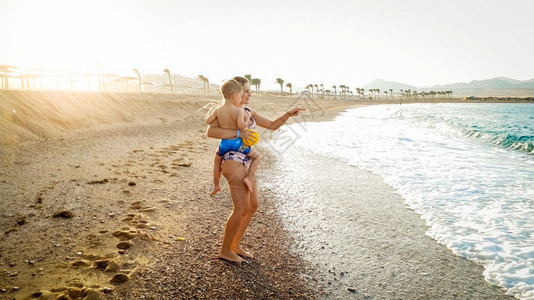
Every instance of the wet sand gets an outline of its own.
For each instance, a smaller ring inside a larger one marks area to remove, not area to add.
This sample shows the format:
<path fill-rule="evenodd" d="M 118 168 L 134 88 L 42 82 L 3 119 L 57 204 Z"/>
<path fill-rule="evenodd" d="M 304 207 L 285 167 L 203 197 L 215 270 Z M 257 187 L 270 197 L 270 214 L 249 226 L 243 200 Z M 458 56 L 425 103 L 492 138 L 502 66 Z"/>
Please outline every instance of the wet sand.
<path fill-rule="evenodd" d="M 324 157 L 296 147 L 270 158 L 274 165 L 265 171 L 264 175 L 271 179 L 264 185 L 267 190 L 276 191 L 276 206 L 282 217 L 284 228 L 290 232 L 293 252 L 312 265 L 319 273 L 316 287 L 326 293 L 324 298 L 341 299 L 512 299 L 501 290 L 484 281 L 482 267 L 452 254 L 446 247 L 425 235 L 428 227 L 422 219 L 406 206 L 402 198 L 378 176 L 336 160 Z"/>
<path fill-rule="evenodd" d="M 231 202 L 226 185 L 216 197 L 210 197 L 213 154 L 218 141 L 206 138 L 202 107 L 218 97 L 179 95 L 73 93 L 0 91 L 0 200 L 0 299 L 163 299 L 183 298 L 282 299 L 349 298 L 364 299 L 437 297 L 454 298 L 500 298 L 504 293 L 483 281 L 481 268 L 456 256 L 424 235 L 425 226 L 416 214 L 404 207 L 402 200 L 377 177 L 356 169 L 347 180 L 359 180 L 366 183 L 351 191 L 342 190 L 340 182 L 323 180 L 331 171 L 347 173 L 346 167 L 308 153 L 293 162 L 285 160 L 265 144 L 257 146 L 263 158 L 258 174 L 260 206 L 245 237 L 244 246 L 257 256 L 240 264 L 231 264 L 215 258 L 220 246 L 225 221 L 231 210 Z M 318 121 L 331 119 L 344 108 L 370 104 L 332 100 L 253 97 L 251 107 L 268 118 L 274 118 L 293 105 L 308 107 L 304 120 Z M 370 209 L 339 218 L 340 224 L 302 222 L 302 218 L 329 219 L 346 211 L 346 205 L 361 205 Z M 338 233 L 345 223 L 357 233 L 354 237 Z M 336 198 L 346 199 L 337 206 L 320 206 Z M 338 195 L 356 195 L 364 197 L 356 201 Z M 296 166 L 307 172 L 292 173 Z M 338 238 L 325 241 L 325 235 Z M 398 215 L 393 224 L 391 214 Z"/>

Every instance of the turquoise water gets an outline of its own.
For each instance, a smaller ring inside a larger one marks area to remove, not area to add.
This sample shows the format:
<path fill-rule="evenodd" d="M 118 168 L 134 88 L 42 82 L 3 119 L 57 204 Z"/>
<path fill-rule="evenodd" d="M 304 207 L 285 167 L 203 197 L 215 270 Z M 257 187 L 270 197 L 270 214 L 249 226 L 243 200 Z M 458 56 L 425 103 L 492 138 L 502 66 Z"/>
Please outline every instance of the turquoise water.
<path fill-rule="evenodd" d="M 510 294 L 522 299 L 534 299 L 534 104 L 503 104 L 467 103 L 463 104 L 432 104 L 380 105 L 358 108 L 345 112 L 333 122 L 307 123 L 294 124 L 286 127 L 278 139 L 286 143 L 273 146 L 283 153 L 286 146 L 300 147 L 369 171 L 382 176 L 429 225 L 428 235 L 449 248 L 456 254 L 479 263 L 485 268 L 484 276 L 488 282 L 505 288 Z"/>

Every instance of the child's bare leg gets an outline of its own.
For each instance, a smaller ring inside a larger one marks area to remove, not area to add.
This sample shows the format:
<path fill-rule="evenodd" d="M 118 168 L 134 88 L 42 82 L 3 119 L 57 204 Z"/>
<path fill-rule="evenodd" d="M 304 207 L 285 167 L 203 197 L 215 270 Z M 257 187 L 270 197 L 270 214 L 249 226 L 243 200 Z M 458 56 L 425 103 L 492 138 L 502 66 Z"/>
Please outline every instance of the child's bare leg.
<path fill-rule="evenodd" d="M 247 156 L 251 158 L 252 162 L 249 168 L 247 176 L 243 179 L 244 182 L 250 192 L 254 191 L 253 190 L 253 184 L 255 176 L 255 173 L 257 169 L 259 164 L 260 156 L 258 152 L 252 149 L 251 150 Z"/>
<path fill-rule="evenodd" d="M 221 190 L 220 182 L 221 172 L 221 165 L 222 157 L 217 154 L 216 152 L 214 160 L 213 175 L 214 186 L 213 190 L 209 196 L 213 196 Z"/>

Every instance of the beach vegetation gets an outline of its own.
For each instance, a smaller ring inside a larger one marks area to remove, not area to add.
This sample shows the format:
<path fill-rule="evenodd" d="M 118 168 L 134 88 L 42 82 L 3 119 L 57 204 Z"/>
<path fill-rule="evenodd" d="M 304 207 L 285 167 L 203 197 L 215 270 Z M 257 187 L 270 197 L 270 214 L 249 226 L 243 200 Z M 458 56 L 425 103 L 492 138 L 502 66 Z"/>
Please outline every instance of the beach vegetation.
<path fill-rule="evenodd" d="M 280 78 L 277 78 L 276 81 L 276 83 L 280 85 L 280 93 L 283 93 L 283 86 L 284 80 Z"/>
<path fill-rule="evenodd" d="M 290 89 L 290 92 L 288 93 L 292 94 L 293 93 L 292 90 L 292 83 L 287 83 L 286 86 L 287 87 Z"/>
<path fill-rule="evenodd" d="M 259 92 L 261 84 L 261 79 L 257 78 L 254 78 L 250 80 L 250 84 L 253 86 L 255 86 L 256 92 Z"/>
<path fill-rule="evenodd" d="M 140 72 L 139 73 L 138 69 L 134 69 L 136 68 L 132 69 L 133 72 L 137 74 L 138 78 L 139 86 L 138 90 L 140 91 L 138 92 L 141 92 L 141 88 L 142 84 Z"/>
<path fill-rule="evenodd" d="M 203 83 L 204 94 L 209 94 L 209 79 L 203 75 L 198 75 L 198 77 Z"/>
<path fill-rule="evenodd" d="M 169 83 L 171 91 L 171 94 L 174 94 L 173 87 L 173 86 L 170 73 L 169 69 L 165 68 L 163 71 L 163 72 L 168 74 Z"/>

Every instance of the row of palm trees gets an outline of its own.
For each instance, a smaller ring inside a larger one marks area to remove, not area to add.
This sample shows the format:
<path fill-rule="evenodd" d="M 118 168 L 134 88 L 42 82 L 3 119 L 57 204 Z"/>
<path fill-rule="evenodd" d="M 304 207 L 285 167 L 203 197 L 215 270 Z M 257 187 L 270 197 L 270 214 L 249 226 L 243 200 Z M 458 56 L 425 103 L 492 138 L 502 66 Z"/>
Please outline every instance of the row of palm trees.
<path fill-rule="evenodd" d="M 384 97 L 387 98 L 399 97 L 403 99 L 414 99 L 421 98 L 425 99 L 428 97 L 433 99 L 436 98 L 452 98 L 452 91 L 416 91 L 400 89 L 400 92 L 394 93 L 393 89 L 389 89 L 382 91 L 382 95 L 380 89 L 368 89 L 366 94 L 364 88 L 355 88 L 354 92 L 350 90 L 350 87 L 346 85 L 333 85 L 332 90 L 328 89 L 325 89 L 323 84 L 310 84 L 305 87 L 307 89 L 300 94 L 307 94 L 313 96 L 317 95 L 324 96 L 332 96 L 336 97 L 338 95 L 348 97 L 356 96 L 362 99 L 368 98 L 371 99 L 375 98 L 376 99 Z M 284 80 L 281 78 L 277 78 L 276 83 L 280 85 L 280 93 L 283 93 L 283 86 Z M 286 87 L 290 88 L 290 93 L 292 93 L 292 83 L 287 83 Z"/>
<path fill-rule="evenodd" d="M 450 98 L 452 95 L 452 91 L 413 91 L 409 89 L 404 90 L 400 88 L 400 92 L 394 93 L 393 89 L 384 90 L 376 89 L 368 89 L 367 91 L 363 88 L 357 88 L 352 91 L 348 85 L 334 85 L 329 89 L 325 89 L 324 84 L 308 84 L 300 94 L 307 94 L 313 96 L 333 96 L 354 97 L 375 99 L 384 97 L 386 98 L 400 97 L 401 99 L 436 98 Z M 35 88 L 35 81 L 41 80 L 41 89 L 42 87 L 42 77 L 51 76 L 67 78 L 67 81 L 70 85 L 70 90 L 73 90 L 73 74 L 61 74 L 51 75 L 36 69 L 25 72 L 20 67 L 8 65 L 0 65 L 0 78 L 1 88 L 9 88 L 9 78 L 20 78 L 22 89 L 30 88 L 32 81 Z M 84 73 L 76 75 L 87 78 L 87 89 L 90 90 L 90 82 L 91 78 L 97 77 L 99 90 L 104 91 L 105 87 L 111 84 L 118 84 L 121 82 L 126 82 L 126 89 L 128 92 L 129 80 L 138 80 L 138 91 L 142 91 L 144 86 L 149 86 L 154 84 L 145 80 L 143 83 L 141 74 L 138 69 L 131 69 L 138 76 L 121 76 L 114 74 L 100 72 L 97 74 Z M 256 92 L 259 92 L 262 81 L 260 78 L 254 78 L 249 74 L 243 76 L 249 80 L 251 86 L 255 87 Z M 203 75 L 198 75 L 198 79 L 202 81 L 204 94 L 210 94 L 210 83 L 208 78 Z M 168 83 L 162 86 L 169 86 L 172 95 L 175 91 L 170 70 L 166 68 L 162 71 L 167 75 Z M 284 93 L 284 85 L 285 80 L 277 77 L 275 83 L 280 85 L 280 93 Z M 293 84 L 288 82 L 285 87 L 289 88 L 289 93 L 293 95 Z"/>

